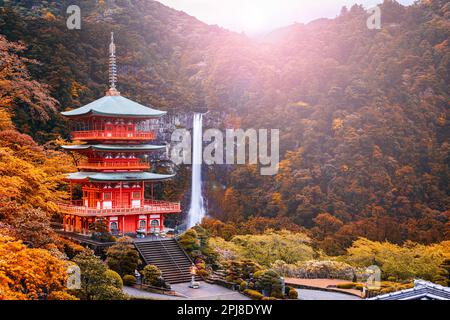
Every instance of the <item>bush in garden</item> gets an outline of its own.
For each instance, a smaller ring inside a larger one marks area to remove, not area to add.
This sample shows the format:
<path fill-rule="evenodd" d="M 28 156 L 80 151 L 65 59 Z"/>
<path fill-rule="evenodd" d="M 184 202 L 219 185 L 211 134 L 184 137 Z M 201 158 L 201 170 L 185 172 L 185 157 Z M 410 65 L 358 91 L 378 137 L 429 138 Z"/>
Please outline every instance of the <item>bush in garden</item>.
<path fill-rule="evenodd" d="M 306 278 L 318 278 L 341 279 L 352 281 L 356 274 L 360 272 L 359 268 L 353 267 L 346 263 L 330 260 L 312 260 L 300 262 L 293 264 L 288 264 L 282 260 L 278 260 L 272 264 L 272 269 L 282 275 L 287 277 Z"/>
<path fill-rule="evenodd" d="M 114 286 L 115 287 L 119 289 L 122 289 L 123 285 L 123 283 L 122 279 L 118 273 L 113 270 L 109 269 L 105 272 L 105 277 L 109 279 Z"/>
<path fill-rule="evenodd" d="M 256 281 L 256 286 L 258 289 L 267 291 L 272 295 L 277 298 L 279 297 L 281 298 L 283 297 L 282 292 L 282 281 L 280 276 L 273 270 L 266 270 Z"/>
<path fill-rule="evenodd" d="M 136 283 L 136 281 L 137 281 L 135 276 L 131 275 L 125 275 L 123 278 L 123 284 L 127 286 L 130 286 Z"/>
<path fill-rule="evenodd" d="M 240 286 L 240 290 L 244 290 L 247 289 L 247 284 L 249 284 L 245 281 L 243 281 L 239 284 Z"/>
<path fill-rule="evenodd" d="M 181 235 L 178 241 L 181 247 L 189 253 L 191 253 L 196 250 L 199 250 L 200 246 L 200 242 L 198 238 L 197 232 L 193 229 L 189 229 Z"/>
<path fill-rule="evenodd" d="M 265 270 L 260 270 L 258 271 L 253 274 L 253 278 L 257 280 L 258 279 L 267 271 Z"/>
<path fill-rule="evenodd" d="M 207 270 L 203 269 L 199 270 L 198 269 L 197 274 L 202 277 L 207 277 L 209 274 Z"/>
<path fill-rule="evenodd" d="M 340 289 L 351 289 L 355 288 L 356 284 L 357 283 L 339 283 L 341 284 L 337 284 L 336 287 Z"/>
<path fill-rule="evenodd" d="M 159 280 L 161 277 L 161 272 L 157 266 L 153 265 L 148 265 L 144 267 L 144 268 L 141 272 L 141 273 L 143 277 L 144 283 L 154 286 L 158 285 Z"/>
<path fill-rule="evenodd" d="M 298 299 L 298 292 L 293 288 L 291 288 L 288 293 L 289 300 L 290 299 Z"/>
<path fill-rule="evenodd" d="M 253 299 L 257 300 L 261 300 L 264 296 L 259 292 L 255 290 L 247 289 L 243 291 L 243 293 L 249 296 Z"/>
<path fill-rule="evenodd" d="M 114 245 L 109 248 L 106 253 L 106 262 L 110 269 L 114 270 L 122 276 L 129 274 L 133 274 L 137 267 L 140 262 L 140 257 L 138 252 L 135 248 L 133 244 L 132 239 L 128 237 L 123 237 Z"/>

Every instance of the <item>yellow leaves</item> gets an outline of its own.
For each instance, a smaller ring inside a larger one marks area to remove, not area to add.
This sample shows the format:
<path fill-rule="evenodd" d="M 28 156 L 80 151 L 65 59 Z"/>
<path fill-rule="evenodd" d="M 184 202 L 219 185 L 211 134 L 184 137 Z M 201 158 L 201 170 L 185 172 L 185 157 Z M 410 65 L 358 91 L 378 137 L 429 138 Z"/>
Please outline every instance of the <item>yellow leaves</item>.
<path fill-rule="evenodd" d="M 67 276 L 66 271 L 65 262 L 53 257 L 47 250 L 41 249 L 28 249 L 21 241 L 17 241 L 10 237 L 4 236 L 0 234 L 0 299 L 37 299 L 42 297 L 44 293 L 50 293 L 53 291 L 64 291 Z"/>
<path fill-rule="evenodd" d="M 26 207 L 39 207 L 48 212 L 53 212 L 57 211 L 57 207 L 52 201 L 57 201 L 67 197 L 67 193 L 58 189 L 63 179 L 63 173 L 69 172 L 73 169 L 70 161 L 67 156 L 60 152 L 52 151 L 43 152 L 39 147 L 35 150 L 31 147 L 18 145 L 17 148 L 21 151 L 15 152 L 6 147 L 0 147 L 0 200 L 5 202 L 13 200 Z M 0 140 L 0 145 L 5 141 Z M 29 157 L 24 157 L 24 155 L 29 155 Z"/>
<path fill-rule="evenodd" d="M 341 172 L 348 172 L 349 170 L 349 166 L 345 164 L 341 165 L 340 168 Z"/>
<path fill-rule="evenodd" d="M 0 100 L 0 130 L 9 130 L 15 128 L 11 119 L 11 115 L 9 111 L 5 108 L 4 109 L 5 103 L 4 105 L 5 101 Z"/>
<path fill-rule="evenodd" d="M 347 250 L 346 261 L 356 266 L 366 267 L 375 264 L 381 268 L 383 279 L 393 275 L 399 279 L 410 279 L 415 277 L 419 277 L 430 281 L 442 271 L 441 265 L 447 256 L 449 257 L 450 246 L 448 241 L 438 244 L 428 245 L 423 245 L 408 241 L 402 246 L 386 242 L 371 241 L 365 238 L 361 238 L 351 244 L 353 245 Z"/>

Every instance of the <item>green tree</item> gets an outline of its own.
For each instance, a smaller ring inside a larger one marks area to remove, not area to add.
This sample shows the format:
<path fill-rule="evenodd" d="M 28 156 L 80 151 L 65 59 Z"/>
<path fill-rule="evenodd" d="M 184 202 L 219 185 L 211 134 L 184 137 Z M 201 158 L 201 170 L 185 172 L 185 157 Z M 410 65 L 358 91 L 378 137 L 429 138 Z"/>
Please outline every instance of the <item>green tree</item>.
<path fill-rule="evenodd" d="M 125 296 L 120 288 L 119 290 L 119 283 L 116 278 L 109 270 L 104 262 L 99 258 L 94 255 L 93 251 L 87 250 L 74 257 L 73 261 L 80 267 L 81 273 L 81 288 L 76 290 L 74 292 L 81 300 L 115 300 L 124 299 Z"/>
<path fill-rule="evenodd" d="M 109 268 L 117 272 L 122 277 L 127 274 L 131 274 L 133 275 L 140 261 L 139 253 L 135 249 L 131 238 L 127 237 L 123 237 L 117 241 L 117 243 L 109 248 L 106 253 L 106 262 Z"/>
<path fill-rule="evenodd" d="M 161 276 L 161 272 L 159 268 L 157 266 L 153 265 L 146 265 L 142 271 L 141 269 L 141 273 L 143 277 L 145 283 L 149 284 L 150 285 L 155 285 L 158 283 Z"/>

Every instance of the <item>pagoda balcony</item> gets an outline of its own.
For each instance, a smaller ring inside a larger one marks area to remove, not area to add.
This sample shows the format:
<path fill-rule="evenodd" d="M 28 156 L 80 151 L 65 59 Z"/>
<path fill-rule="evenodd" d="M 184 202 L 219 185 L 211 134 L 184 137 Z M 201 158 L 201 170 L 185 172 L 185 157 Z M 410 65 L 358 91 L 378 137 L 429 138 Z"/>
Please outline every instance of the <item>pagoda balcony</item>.
<path fill-rule="evenodd" d="M 86 131 L 72 131 L 71 135 L 73 140 L 135 140 L 139 141 L 139 140 L 143 141 L 152 140 L 156 139 L 156 132 L 152 131 L 133 131 L 115 130 L 111 131 L 101 130 L 90 130 Z"/>
<path fill-rule="evenodd" d="M 72 203 L 62 203 L 58 204 L 59 208 L 66 214 L 76 215 L 74 216 L 93 217 L 120 216 L 124 215 L 147 214 L 154 214 L 177 213 L 181 212 L 181 207 L 179 202 L 171 202 L 156 200 L 145 200 L 143 205 L 135 207 L 131 206 L 114 206 L 106 209 L 83 206 L 81 200 L 77 201 L 72 201 Z"/>
<path fill-rule="evenodd" d="M 84 161 L 80 163 L 77 167 L 80 169 L 89 170 L 146 170 L 150 168 L 150 164 L 146 162 L 141 161 L 137 159 L 133 160 L 116 159 L 110 160 L 112 159 L 103 159 L 105 160 L 91 161 Z"/>

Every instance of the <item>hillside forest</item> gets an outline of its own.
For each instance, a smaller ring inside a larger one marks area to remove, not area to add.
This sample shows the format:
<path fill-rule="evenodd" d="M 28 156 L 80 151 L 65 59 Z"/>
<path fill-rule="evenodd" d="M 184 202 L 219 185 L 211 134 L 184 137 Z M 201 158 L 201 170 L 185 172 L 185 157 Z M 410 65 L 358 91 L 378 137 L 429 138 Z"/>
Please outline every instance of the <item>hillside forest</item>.
<path fill-rule="evenodd" d="M 291 25 L 255 39 L 204 23 L 186 14 L 149 0 L 72 0 L 83 9 L 82 30 L 67 30 L 65 10 L 69 1 L 0 0 L 0 256 L 8 255 L 10 260 L 0 261 L 0 287 L 10 288 L 1 295 L 17 298 L 37 298 L 44 292 L 52 292 L 55 299 L 78 298 L 63 288 L 63 263 L 81 253 L 77 262 L 93 265 L 103 274 L 108 269 L 92 255 L 54 233 L 50 223 L 61 218 L 56 203 L 69 199 L 68 187 L 63 178 L 65 173 L 76 171 L 72 157 L 59 147 L 70 139 L 68 124 L 59 112 L 84 105 L 104 95 L 108 85 L 108 48 L 110 31 L 115 31 L 119 70 L 119 90 L 125 97 L 176 115 L 207 109 L 224 128 L 280 128 L 280 163 L 278 175 L 262 177 L 256 165 L 218 165 L 204 167 L 209 216 L 202 225 L 210 238 L 212 247 L 241 259 L 252 259 L 265 266 L 277 265 L 279 270 L 295 270 L 297 263 L 320 258 L 335 259 L 357 267 L 369 264 L 372 255 L 389 253 L 379 259 L 393 264 L 392 257 L 404 254 L 414 266 L 414 252 L 425 261 L 436 259 L 431 270 L 423 271 L 425 278 L 443 277 L 442 265 L 449 254 L 450 226 L 449 152 L 450 54 L 450 2 L 443 0 L 422 0 L 408 6 L 387 0 L 381 5 L 382 29 L 373 31 L 365 27 L 368 14 L 362 6 L 344 7 L 336 18 Z M 256 250 L 258 241 L 278 243 L 273 234 L 300 248 L 291 262 L 285 256 L 269 261 Z M 164 184 L 164 196 L 182 202 L 184 211 L 188 211 L 189 167 L 180 167 L 176 180 Z M 80 298 L 119 297 L 110 271 L 105 293 L 86 293 Z M 397 279 L 414 277 L 422 271 L 397 271 L 398 265 L 385 272 Z M 8 264 L 23 261 L 13 275 L 4 273 Z M 34 269 L 33 279 L 21 279 L 21 269 Z M 35 282 L 33 289 L 23 287 L 27 281 Z M 293 241 L 292 233 L 302 236 Z"/>

